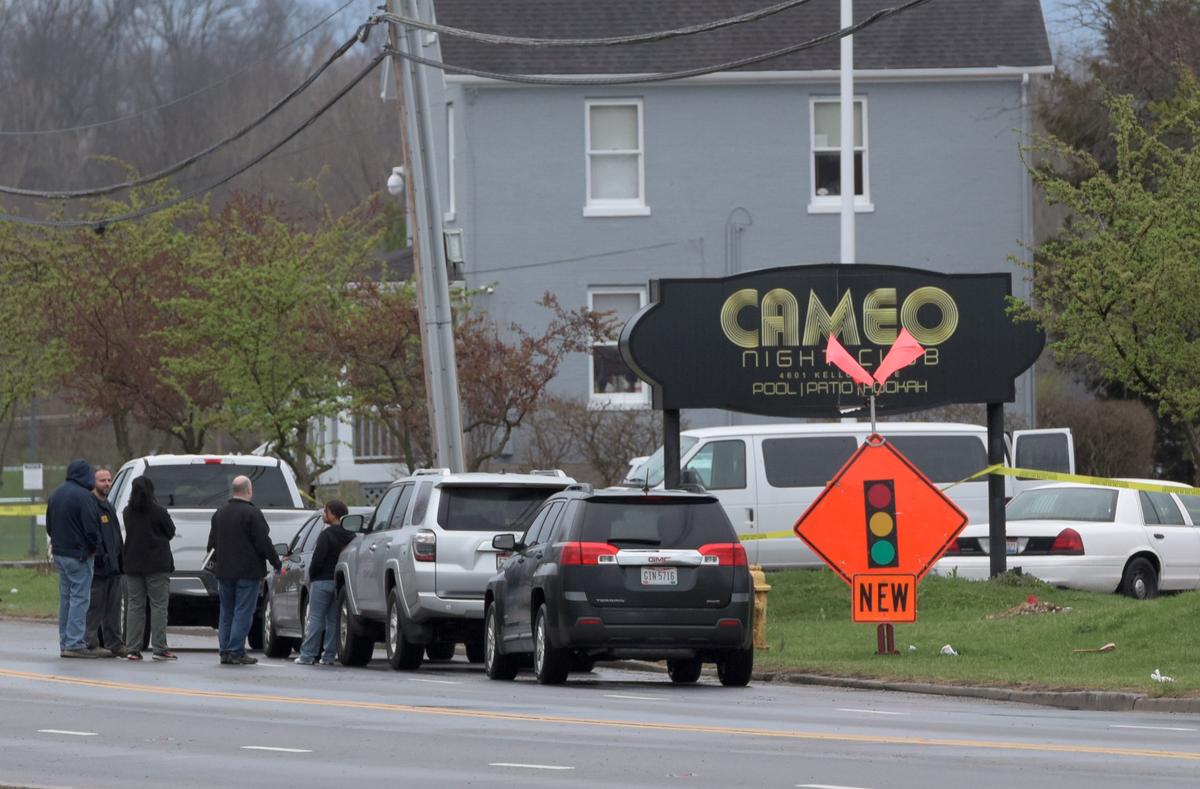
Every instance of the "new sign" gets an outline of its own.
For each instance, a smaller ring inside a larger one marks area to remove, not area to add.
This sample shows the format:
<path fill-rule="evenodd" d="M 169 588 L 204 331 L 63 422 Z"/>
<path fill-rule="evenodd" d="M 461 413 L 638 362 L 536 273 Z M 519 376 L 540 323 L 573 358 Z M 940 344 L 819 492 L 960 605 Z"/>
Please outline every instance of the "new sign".
<path fill-rule="evenodd" d="M 925 351 L 907 370 L 880 387 L 878 407 L 882 413 L 896 413 L 950 403 L 997 403 L 1015 400 L 1014 378 L 1036 361 L 1045 337 L 1034 324 L 1014 322 L 1007 311 L 1012 282 L 1009 274 L 952 275 L 894 266 L 830 264 L 761 270 L 726 278 L 652 280 L 651 303 L 626 324 L 619 342 L 622 357 L 635 373 L 651 384 L 656 409 L 714 408 L 785 417 L 836 417 L 864 404 L 865 385 L 824 364 L 826 337 L 833 336 L 858 365 L 873 375 L 903 328 Z"/>
<path fill-rule="evenodd" d="M 968 522 L 964 513 L 882 436 L 872 435 L 851 457 L 795 524 L 795 533 L 852 588 L 852 615 L 855 622 L 895 623 L 916 621 L 916 584 L 948 548 Z"/>

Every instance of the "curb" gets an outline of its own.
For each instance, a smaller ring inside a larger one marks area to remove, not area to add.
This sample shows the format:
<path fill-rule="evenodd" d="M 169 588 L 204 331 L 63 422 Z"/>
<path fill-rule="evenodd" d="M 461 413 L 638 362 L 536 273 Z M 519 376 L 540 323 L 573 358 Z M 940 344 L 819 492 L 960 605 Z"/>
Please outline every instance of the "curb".
<path fill-rule="evenodd" d="M 1153 697 L 1137 693 L 1102 691 L 1063 691 L 1011 689 L 999 687 L 942 685 L 930 683 L 835 677 L 813 674 L 793 674 L 775 671 L 754 672 L 752 679 L 757 682 L 824 686 L 868 690 L 900 692 L 1029 704 L 1075 710 L 1094 711 L 1162 712 L 1200 714 L 1200 698 Z M 665 667 L 658 663 L 631 660 L 616 662 L 620 667 L 635 670 L 665 673 Z"/>

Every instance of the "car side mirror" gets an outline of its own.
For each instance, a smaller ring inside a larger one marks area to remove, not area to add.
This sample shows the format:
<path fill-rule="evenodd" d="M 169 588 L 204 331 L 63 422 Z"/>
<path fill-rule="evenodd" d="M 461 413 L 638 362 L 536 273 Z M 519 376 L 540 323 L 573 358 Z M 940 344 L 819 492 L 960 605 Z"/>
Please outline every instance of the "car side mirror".
<path fill-rule="evenodd" d="M 276 552 L 280 557 L 288 555 L 289 551 L 289 546 L 285 543 L 278 543 L 273 546 Z"/>
<path fill-rule="evenodd" d="M 492 547 L 500 551 L 513 551 L 517 549 L 517 542 L 513 534 L 500 534 L 493 537 L 492 543 Z"/>
<path fill-rule="evenodd" d="M 341 517 L 339 522 L 340 526 L 345 530 L 352 533 L 360 533 L 363 529 L 365 522 L 364 516 L 360 514 L 349 514 Z"/>

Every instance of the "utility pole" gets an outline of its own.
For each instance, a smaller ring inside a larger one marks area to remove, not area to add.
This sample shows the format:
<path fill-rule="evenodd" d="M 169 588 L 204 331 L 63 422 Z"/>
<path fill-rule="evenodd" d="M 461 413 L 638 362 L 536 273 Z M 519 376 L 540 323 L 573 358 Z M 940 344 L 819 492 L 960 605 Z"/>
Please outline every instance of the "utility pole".
<path fill-rule="evenodd" d="M 465 467 L 451 304 L 442 225 L 442 211 L 436 172 L 431 160 L 433 132 L 425 68 L 408 60 L 393 56 L 400 107 L 405 171 L 408 182 L 406 190 L 407 215 L 415 219 L 415 231 L 412 236 L 428 410 L 438 466 L 461 472 Z M 419 31 L 390 23 L 389 42 L 392 48 L 408 53 L 418 53 L 420 48 Z M 415 0 L 387 0 L 394 14 L 418 18 L 419 10 Z"/>
<path fill-rule="evenodd" d="M 846 36 L 840 39 L 840 218 L 840 263 L 847 264 L 856 262 L 855 209 L 854 106 L 853 47 L 853 36 Z M 841 0 L 841 25 L 843 29 L 853 25 L 853 0 Z"/>

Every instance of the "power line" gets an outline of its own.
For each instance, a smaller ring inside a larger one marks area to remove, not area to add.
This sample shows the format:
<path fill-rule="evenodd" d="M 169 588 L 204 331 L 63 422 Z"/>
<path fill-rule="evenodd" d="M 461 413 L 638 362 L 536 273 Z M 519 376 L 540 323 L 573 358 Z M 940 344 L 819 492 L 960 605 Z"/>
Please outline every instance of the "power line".
<path fill-rule="evenodd" d="M 807 4 L 813 0 L 787 0 L 776 4 L 736 16 L 668 30 L 629 35 L 598 38 L 556 39 L 521 37 L 485 33 L 457 28 L 387 12 L 378 15 L 378 19 L 424 30 L 489 44 L 534 47 L 575 47 L 610 46 L 658 41 L 696 34 L 762 19 L 792 8 Z"/>
<path fill-rule="evenodd" d="M 369 22 L 359 28 L 358 32 L 344 43 L 318 68 L 296 87 L 261 115 L 232 134 L 180 161 L 154 172 L 126 181 L 88 189 L 57 191 L 27 189 L 0 185 L 0 194 L 51 200 L 62 200 L 97 197 L 148 184 L 170 176 L 240 139 L 266 121 L 308 88 L 355 44 L 366 39 L 366 32 L 373 23 Z"/>
<path fill-rule="evenodd" d="M 293 46 L 324 25 L 358 0 L 348 0 L 343 4 L 292 39 L 260 58 L 249 63 L 219 80 L 163 103 L 122 116 L 106 120 L 69 127 L 54 129 L 12 130 L 0 130 L 0 136 L 34 136 L 71 133 L 105 127 L 148 115 L 163 109 L 169 108 L 208 91 L 226 84 L 278 55 Z"/>
<path fill-rule="evenodd" d="M 932 0 L 912 0 L 902 5 L 879 10 L 857 23 L 830 33 L 773 51 L 715 65 L 699 67 L 680 71 L 618 77 L 591 77 L 577 78 L 528 75 L 495 72 L 433 60 L 391 48 L 386 49 L 388 53 L 416 63 L 449 72 L 465 74 L 501 81 L 538 85 L 581 86 L 632 85 L 676 80 L 736 69 L 782 57 L 852 35 L 888 17 L 899 14 L 927 3 Z"/>
<path fill-rule="evenodd" d="M 388 56 L 382 51 L 348 83 L 297 127 L 277 142 L 232 171 L 213 182 L 163 202 L 122 214 L 91 219 L 77 219 L 67 220 L 41 219 L 0 213 L 0 221 L 9 221 L 22 224 L 55 228 L 70 228 L 91 227 L 100 232 L 108 225 L 120 222 L 136 220 L 167 209 L 209 192 L 225 184 L 258 164 L 309 127 L 372 72 Z"/>

